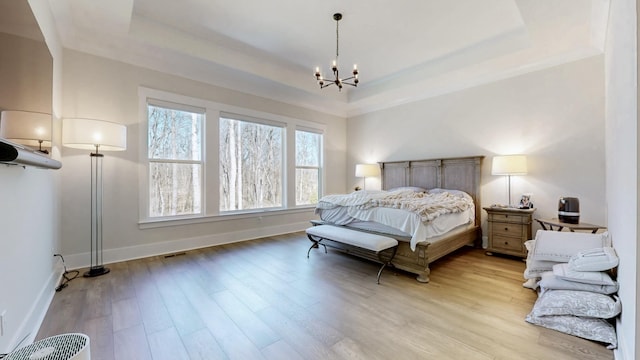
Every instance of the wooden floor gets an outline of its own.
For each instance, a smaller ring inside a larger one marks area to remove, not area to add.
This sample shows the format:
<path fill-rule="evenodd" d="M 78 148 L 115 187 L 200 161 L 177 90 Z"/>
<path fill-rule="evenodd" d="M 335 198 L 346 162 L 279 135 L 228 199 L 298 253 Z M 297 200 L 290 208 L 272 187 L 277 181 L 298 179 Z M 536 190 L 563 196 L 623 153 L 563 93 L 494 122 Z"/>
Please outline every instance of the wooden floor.
<path fill-rule="evenodd" d="M 431 283 L 419 284 L 410 273 L 385 271 L 378 286 L 374 280 L 379 265 L 329 250 L 329 254 L 313 249 L 309 260 L 305 256 L 310 243 L 302 233 L 288 235 L 188 252 L 176 257 L 157 257 L 109 265 L 112 273 L 96 278 L 77 278 L 67 288 L 56 294 L 38 335 L 38 339 L 67 332 L 80 332 L 91 336 L 91 359 L 449 359 L 613 359 L 613 354 L 602 345 L 529 324 L 524 321 L 536 298 L 535 293 L 521 286 L 524 263 L 514 259 L 486 256 L 481 249 L 463 249 L 432 264 Z"/>

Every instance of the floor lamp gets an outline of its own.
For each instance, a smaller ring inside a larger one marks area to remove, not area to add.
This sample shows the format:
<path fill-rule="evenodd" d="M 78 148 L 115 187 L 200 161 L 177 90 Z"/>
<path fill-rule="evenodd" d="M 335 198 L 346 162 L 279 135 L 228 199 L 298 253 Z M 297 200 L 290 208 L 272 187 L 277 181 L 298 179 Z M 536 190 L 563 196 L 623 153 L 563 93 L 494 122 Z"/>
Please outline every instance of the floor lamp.
<path fill-rule="evenodd" d="M 363 187 L 365 191 L 366 189 L 366 178 L 369 177 L 377 176 L 379 173 L 380 169 L 379 165 L 375 164 L 356 164 L 355 175 L 357 177 L 362 177 L 363 179 Z"/>
<path fill-rule="evenodd" d="M 527 175 L 527 165 L 526 156 L 522 155 L 504 155 L 502 156 L 497 156 L 493 157 L 492 166 L 492 175 L 504 175 L 508 177 L 508 195 L 509 207 L 513 206 L 512 205 L 511 200 L 511 175 Z"/>
<path fill-rule="evenodd" d="M 42 147 L 48 148 L 52 147 L 51 138 L 52 117 L 51 114 L 23 111 L 16 111 L 4 110 L 0 116 L 0 137 L 7 139 L 16 143 L 33 147 L 38 147 L 38 151 L 47 154 L 50 152 Z"/>
<path fill-rule="evenodd" d="M 91 263 L 90 270 L 84 273 L 84 277 L 93 277 L 103 275 L 111 271 L 104 267 L 102 254 L 103 250 L 103 226 L 102 222 L 103 188 L 103 175 L 102 164 L 104 156 L 100 151 L 121 151 L 126 150 L 126 125 L 93 119 L 65 118 L 63 122 L 63 145 L 72 148 L 91 150 L 90 156 L 91 160 Z"/>

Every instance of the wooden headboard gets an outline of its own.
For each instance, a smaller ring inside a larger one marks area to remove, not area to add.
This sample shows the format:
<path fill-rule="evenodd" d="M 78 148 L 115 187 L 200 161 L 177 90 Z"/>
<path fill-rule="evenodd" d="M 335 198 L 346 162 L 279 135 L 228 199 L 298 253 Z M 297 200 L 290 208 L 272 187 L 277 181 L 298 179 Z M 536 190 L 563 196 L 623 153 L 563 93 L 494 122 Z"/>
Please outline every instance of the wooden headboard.
<path fill-rule="evenodd" d="M 473 198 L 475 205 L 475 226 L 480 226 L 481 207 L 480 200 L 481 167 L 484 156 L 469 157 L 400 161 L 380 162 L 382 189 L 386 190 L 402 186 L 415 186 L 428 189 L 437 188 L 461 190 L 467 193 Z"/>

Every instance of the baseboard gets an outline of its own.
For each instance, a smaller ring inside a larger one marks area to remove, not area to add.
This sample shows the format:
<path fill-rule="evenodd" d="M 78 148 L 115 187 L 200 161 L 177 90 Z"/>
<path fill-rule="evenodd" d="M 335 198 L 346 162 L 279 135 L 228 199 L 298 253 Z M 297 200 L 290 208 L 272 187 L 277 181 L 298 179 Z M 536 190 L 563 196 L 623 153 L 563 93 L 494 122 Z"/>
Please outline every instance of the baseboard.
<path fill-rule="evenodd" d="M 180 239 L 141 245 L 111 249 L 105 249 L 103 252 L 103 258 L 104 264 L 112 263 L 154 256 L 207 247 L 232 243 L 285 234 L 305 230 L 309 225 L 308 221 L 289 224 L 252 229 Z M 68 269 L 78 269 L 90 266 L 90 253 L 86 252 L 77 254 L 64 254 Z"/>
<path fill-rule="evenodd" d="M 636 350 L 632 347 L 636 345 L 633 343 L 631 349 L 628 344 L 626 344 L 624 335 L 620 321 L 619 316 L 616 321 L 617 336 L 618 342 L 618 347 L 613 351 L 615 360 L 626 360 L 634 358 L 632 352 Z"/>
<path fill-rule="evenodd" d="M 9 344 L 9 349 L 3 350 L 9 352 L 21 347 L 33 343 L 36 337 L 52 301 L 55 293 L 55 288 L 58 282 L 61 278 L 64 271 L 62 265 L 56 264 L 49 277 L 41 289 L 37 297 L 33 303 L 28 313 L 28 317 L 24 319 L 14 337 Z"/>

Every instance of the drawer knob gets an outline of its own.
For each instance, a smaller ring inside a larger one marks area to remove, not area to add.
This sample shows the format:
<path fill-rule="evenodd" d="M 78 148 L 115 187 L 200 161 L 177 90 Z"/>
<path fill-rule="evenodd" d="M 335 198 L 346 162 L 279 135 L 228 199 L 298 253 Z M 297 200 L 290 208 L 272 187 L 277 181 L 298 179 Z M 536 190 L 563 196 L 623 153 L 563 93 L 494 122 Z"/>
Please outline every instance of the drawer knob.
<path fill-rule="evenodd" d="M 508 231 L 508 227 L 505 227 L 504 230 L 507 231 Z"/>
<path fill-rule="evenodd" d="M 504 245 L 508 245 L 508 241 L 506 241 L 505 240 Z"/>

